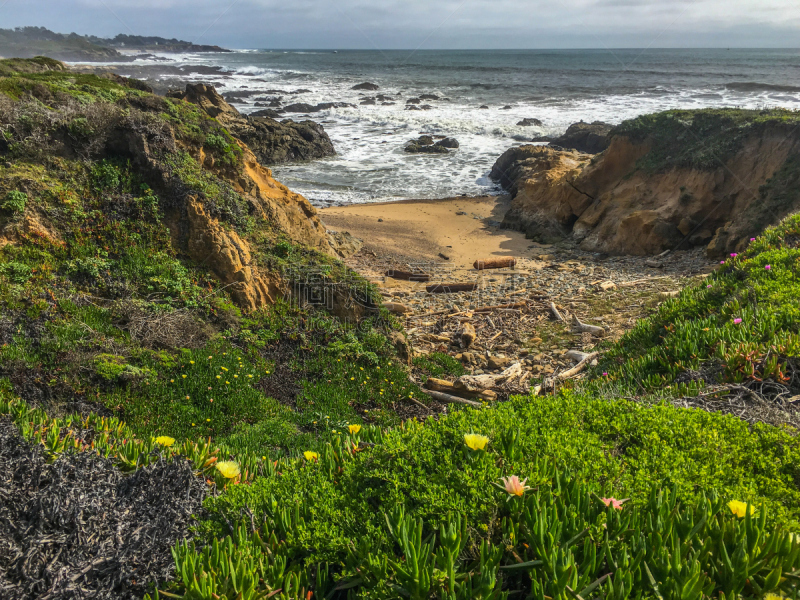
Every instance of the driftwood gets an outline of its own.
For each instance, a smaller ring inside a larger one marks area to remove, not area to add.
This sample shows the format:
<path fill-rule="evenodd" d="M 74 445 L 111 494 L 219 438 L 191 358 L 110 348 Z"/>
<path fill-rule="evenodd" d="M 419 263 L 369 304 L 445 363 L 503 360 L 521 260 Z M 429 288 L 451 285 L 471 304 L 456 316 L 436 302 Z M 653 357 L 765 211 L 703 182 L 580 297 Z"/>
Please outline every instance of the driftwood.
<path fill-rule="evenodd" d="M 416 272 L 412 272 L 390 269 L 385 272 L 385 276 L 395 279 L 411 281 L 412 282 L 430 282 L 430 275 L 425 273 Z"/>
<path fill-rule="evenodd" d="M 442 284 L 430 285 L 425 288 L 428 293 L 445 293 L 468 292 L 474 291 L 477 287 L 477 283 L 444 283 Z"/>
<path fill-rule="evenodd" d="M 527 306 L 527 302 L 521 301 L 522 302 L 517 302 L 499 305 L 496 305 L 481 307 L 473 310 L 477 313 L 484 312 L 490 312 L 496 310 L 521 308 Z"/>
<path fill-rule="evenodd" d="M 580 362 L 586 358 L 590 354 L 581 351 L 575 350 L 568 350 L 564 356 L 576 362 Z"/>
<path fill-rule="evenodd" d="M 586 355 L 578 364 L 571 368 L 556 375 L 556 379 L 565 379 L 575 375 L 582 371 L 586 366 L 589 362 L 598 356 L 598 352 L 593 352 Z"/>
<path fill-rule="evenodd" d="M 473 263 L 473 267 L 477 270 L 494 269 L 499 268 L 514 267 L 516 264 L 516 258 L 512 257 L 498 257 L 496 258 L 478 259 Z"/>
<path fill-rule="evenodd" d="M 581 322 L 577 317 L 578 316 L 573 315 L 572 320 L 572 331 L 577 332 L 587 332 L 595 336 L 599 337 L 603 337 L 605 334 L 605 329 L 601 327 L 587 324 Z"/>
<path fill-rule="evenodd" d="M 387 309 L 390 313 L 402 315 L 413 311 L 406 305 L 400 303 L 390 302 L 384 302 L 383 307 Z"/>
<path fill-rule="evenodd" d="M 474 326 L 468 322 L 463 323 L 459 336 L 463 348 L 468 348 L 472 345 L 476 338 L 477 334 Z"/>
<path fill-rule="evenodd" d="M 549 304 L 549 308 L 553 316 L 556 321 L 564 321 L 563 317 L 558 310 L 555 304 L 556 303 L 550 302 Z"/>
<path fill-rule="evenodd" d="M 521 363 L 516 362 L 501 373 L 493 375 L 489 374 L 473 376 L 472 375 L 459 377 L 453 384 L 455 388 L 473 392 L 477 392 L 498 386 L 520 377 L 523 373 Z"/>
<path fill-rule="evenodd" d="M 454 403 L 466 405 L 477 408 L 481 408 L 482 404 L 479 402 L 462 398 L 441 392 L 423 389 L 422 391 L 433 398 L 440 401 L 448 403 Z"/>
<path fill-rule="evenodd" d="M 427 389 L 435 391 L 442 392 L 461 397 L 465 397 L 469 399 L 479 398 L 488 401 L 496 399 L 497 394 L 491 390 L 471 391 L 455 387 L 455 385 L 449 381 L 433 378 L 429 378 L 423 386 Z"/>
<path fill-rule="evenodd" d="M 654 277 L 650 277 L 632 281 L 628 282 L 625 282 L 618 284 L 618 287 L 631 287 L 642 284 L 652 282 L 657 280 L 666 279 L 670 278 L 670 276 L 658 276 Z"/>

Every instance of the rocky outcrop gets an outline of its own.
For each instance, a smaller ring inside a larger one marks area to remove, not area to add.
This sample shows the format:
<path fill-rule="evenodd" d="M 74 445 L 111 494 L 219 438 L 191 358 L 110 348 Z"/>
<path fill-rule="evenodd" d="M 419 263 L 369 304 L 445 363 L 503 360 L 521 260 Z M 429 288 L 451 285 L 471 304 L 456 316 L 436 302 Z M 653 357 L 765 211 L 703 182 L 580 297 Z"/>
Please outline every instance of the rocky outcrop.
<path fill-rule="evenodd" d="M 404 149 L 406 153 L 413 153 L 445 154 L 449 153 L 449 149 L 455 149 L 459 147 L 458 141 L 453 138 L 447 137 L 435 142 L 432 136 L 428 135 L 422 135 L 418 139 L 409 141 Z"/>
<path fill-rule="evenodd" d="M 777 118 L 773 121 L 724 125 L 724 133 L 695 140 L 686 136 L 683 144 L 677 144 L 691 160 L 680 157 L 673 148 L 677 134 L 666 131 L 663 122 L 645 131 L 629 132 L 624 124 L 612 133 L 610 147 L 598 156 L 538 146 L 523 146 L 509 150 L 496 162 L 491 175 L 514 195 L 504 225 L 524 232 L 536 241 L 551 242 L 566 238 L 576 241 L 582 250 L 619 255 L 651 255 L 678 248 L 705 246 L 710 257 L 717 257 L 742 250 L 753 236 L 800 207 L 800 131 Z M 719 143 L 719 149 L 709 156 L 707 145 Z M 766 118 L 754 111 L 753 120 Z"/>
<path fill-rule="evenodd" d="M 350 89 L 354 90 L 361 90 L 374 91 L 379 89 L 379 85 L 369 82 L 366 82 L 355 85 Z"/>
<path fill-rule="evenodd" d="M 261 163 L 266 165 L 279 164 L 293 161 L 308 160 L 334 155 L 335 151 L 329 137 L 321 125 L 309 120 L 298 122 L 287 120 L 280 122 L 265 116 L 243 116 L 221 96 L 213 87 L 202 84 L 188 84 L 185 91 L 173 91 L 168 93 L 168 97 L 181 99 L 199 106 L 210 116 L 217 119 L 234 136 L 246 144 L 253 152 Z"/>
<path fill-rule="evenodd" d="M 329 244 L 339 258 L 345 259 L 360 251 L 363 246 L 363 241 L 355 237 L 348 232 L 343 232 L 328 230 L 327 233 Z"/>
<path fill-rule="evenodd" d="M 541 127 L 543 124 L 541 120 L 534 118 L 525 118 L 515 124 L 518 126 L 522 126 L 526 127 L 531 126 Z"/>
<path fill-rule="evenodd" d="M 594 154 L 602 152 L 609 146 L 610 140 L 609 135 L 614 126 L 598 121 L 591 123 L 580 122 L 571 125 L 563 135 L 552 140 L 551 144 L 560 148 L 576 150 L 580 152 Z"/>

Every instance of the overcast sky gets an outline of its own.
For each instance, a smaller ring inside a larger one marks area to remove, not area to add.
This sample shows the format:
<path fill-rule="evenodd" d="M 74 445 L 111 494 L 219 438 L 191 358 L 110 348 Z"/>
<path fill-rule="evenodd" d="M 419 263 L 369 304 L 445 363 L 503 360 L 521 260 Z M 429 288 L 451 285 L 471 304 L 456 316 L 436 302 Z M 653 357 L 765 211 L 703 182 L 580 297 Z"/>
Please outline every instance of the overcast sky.
<path fill-rule="evenodd" d="M 800 0 L 332 0 L 0 0 L 0 28 L 38 24 L 63 33 L 74 32 L 107 36 L 123 33 L 172 37 L 236 48 L 421 48 L 591 48 L 618 47 L 800 47 Z"/>

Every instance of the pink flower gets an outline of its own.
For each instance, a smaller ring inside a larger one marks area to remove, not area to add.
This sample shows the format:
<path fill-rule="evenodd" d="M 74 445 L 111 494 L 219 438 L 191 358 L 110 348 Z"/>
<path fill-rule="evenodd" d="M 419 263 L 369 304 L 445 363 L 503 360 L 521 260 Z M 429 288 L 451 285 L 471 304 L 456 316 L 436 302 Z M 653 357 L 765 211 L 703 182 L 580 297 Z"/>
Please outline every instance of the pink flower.
<path fill-rule="evenodd" d="M 765 270 L 771 270 L 771 264 L 770 266 L 769 264 L 765 266 Z"/>
<path fill-rule="evenodd" d="M 710 283 L 708 286 L 707 284 L 707 288 L 712 288 L 712 286 Z"/>
<path fill-rule="evenodd" d="M 607 376 L 608 374 L 607 372 L 603 372 L 602 374 L 603 376 Z"/>
<path fill-rule="evenodd" d="M 601 498 L 601 500 L 607 507 L 611 507 L 615 509 L 620 510 L 624 507 L 621 505 L 629 499 L 629 498 L 618 500 L 612 497 L 608 498 Z"/>
<path fill-rule="evenodd" d="M 724 265 L 725 263 L 725 261 L 723 260 L 719 262 L 721 263 L 719 264 Z"/>
<path fill-rule="evenodd" d="M 756 241 L 756 238 L 750 238 L 751 243 L 752 242 Z"/>
<path fill-rule="evenodd" d="M 729 255 L 733 258 L 737 257 L 739 255 L 736 253 L 732 253 Z"/>
<path fill-rule="evenodd" d="M 733 321 L 734 324 L 738 324 L 742 323 L 742 319 L 740 318 L 735 318 Z"/>
<path fill-rule="evenodd" d="M 514 475 L 507 477 L 501 478 L 506 492 L 510 495 L 514 495 L 520 497 L 524 495 L 525 492 L 531 488 L 526 486 L 527 478 L 521 481 L 520 481 L 518 476 Z"/>

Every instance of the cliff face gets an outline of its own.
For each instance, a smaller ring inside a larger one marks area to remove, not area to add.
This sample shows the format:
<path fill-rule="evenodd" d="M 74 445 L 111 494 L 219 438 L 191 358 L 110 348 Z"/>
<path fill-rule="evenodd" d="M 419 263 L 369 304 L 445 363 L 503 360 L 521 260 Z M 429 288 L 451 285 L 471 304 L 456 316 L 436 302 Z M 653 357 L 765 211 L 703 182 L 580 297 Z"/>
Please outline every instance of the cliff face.
<path fill-rule="evenodd" d="M 0 156 L 6 165 L 6 175 L 0 183 L 0 200 L 14 210 L 0 215 L 0 246 L 28 246 L 34 237 L 48 240 L 48 244 L 70 245 L 84 226 L 80 222 L 64 221 L 61 208 L 50 207 L 47 198 L 68 196 L 102 214 L 112 214 L 145 190 L 157 204 L 156 221 L 166 227 L 171 241 L 163 251 L 188 259 L 190 263 L 213 274 L 239 306 L 250 312 L 273 302 L 285 291 L 285 285 L 274 265 L 276 245 L 289 244 L 307 249 L 314 257 L 333 255 L 326 232 L 310 202 L 276 181 L 247 145 L 224 128 L 226 105 L 212 119 L 210 107 L 201 108 L 181 100 L 161 98 L 140 89 L 139 82 L 74 74 L 62 66 L 48 69 L 34 80 L 17 70 L 18 63 L 0 63 L 0 124 L 5 134 L 0 143 Z M 109 245 L 102 253 L 122 257 L 127 249 Z M 230 114 L 231 121 L 242 117 Z"/>
<path fill-rule="evenodd" d="M 648 255 L 672 249 L 706 245 L 710 257 L 738 251 L 764 228 L 800 208 L 800 131 L 795 128 L 798 115 L 781 111 L 680 111 L 647 117 L 642 120 L 626 123 L 614 130 L 609 148 L 601 154 L 594 156 L 530 146 L 510 150 L 496 163 L 493 175 L 515 194 L 504 224 L 526 232 L 535 239 L 550 241 L 568 236 L 579 242 L 583 250 L 613 254 Z"/>

